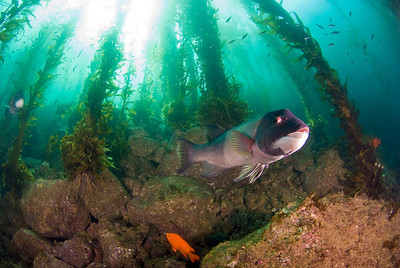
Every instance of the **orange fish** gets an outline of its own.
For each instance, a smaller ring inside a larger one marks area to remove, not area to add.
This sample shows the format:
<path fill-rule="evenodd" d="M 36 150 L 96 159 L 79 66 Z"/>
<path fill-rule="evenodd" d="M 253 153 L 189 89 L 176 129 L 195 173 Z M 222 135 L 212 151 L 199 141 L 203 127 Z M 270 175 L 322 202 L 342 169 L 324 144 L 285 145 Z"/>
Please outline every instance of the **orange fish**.
<path fill-rule="evenodd" d="M 189 255 L 190 260 L 194 263 L 195 261 L 200 259 L 200 257 L 199 256 L 194 254 L 195 250 L 181 237 L 178 235 L 174 233 L 166 233 L 167 238 L 172 247 L 175 253 L 178 250 L 182 253 L 184 257 L 188 257 Z"/>

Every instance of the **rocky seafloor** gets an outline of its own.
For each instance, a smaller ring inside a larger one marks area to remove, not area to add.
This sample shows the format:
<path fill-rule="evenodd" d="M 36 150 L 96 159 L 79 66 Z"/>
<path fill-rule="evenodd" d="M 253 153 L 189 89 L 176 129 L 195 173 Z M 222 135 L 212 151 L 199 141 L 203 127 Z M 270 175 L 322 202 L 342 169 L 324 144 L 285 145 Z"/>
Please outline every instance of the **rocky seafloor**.
<path fill-rule="evenodd" d="M 372 200 L 363 195 L 349 197 L 341 193 L 347 172 L 337 150 L 332 148 L 321 151 L 316 157 L 307 146 L 292 156 L 273 164 L 255 183 L 250 185 L 245 180 L 238 183 L 232 182 L 239 170 L 233 169 L 214 178 L 200 179 L 201 165 L 194 165 L 184 175 L 178 176 L 176 172 L 179 164 L 175 151 L 175 142 L 159 141 L 152 138 L 143 129 L 135 129 L 130 138 L 132 154 L 121 162 L 126 177 L 117 178 L 109 169 L 102 172 L 102 178 L 93 185 L 83 183 L 79 184 L 58 178 L 46 163 L 39 163 L 35 169 L 36 181 L 26 185 L 21 198 L 15 198 L 7 193 L 0 202 L 0 247 L 1 267 L 220 267 L 400 267 L 400 215 L 397 203 L 381 200 Z M 193 264 L 179 253 L 173 251 L 165 236 L 166 232 L 179 234 L 193 247 L 201 260 Z M 199 129 L 193 129 L 185 133 L 177 133 L 176 137 L 183 136 L 196 143 L 204 142 L 203 132 Z"/>

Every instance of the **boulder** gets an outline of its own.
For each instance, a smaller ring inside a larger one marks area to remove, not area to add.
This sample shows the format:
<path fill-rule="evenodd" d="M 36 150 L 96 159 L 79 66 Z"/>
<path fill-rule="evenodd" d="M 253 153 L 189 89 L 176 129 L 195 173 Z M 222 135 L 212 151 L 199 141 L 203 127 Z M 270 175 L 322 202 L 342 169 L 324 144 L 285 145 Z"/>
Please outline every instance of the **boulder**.
<path fill-rule="evenodd" d="M 58 259 L 49 253 L 41 252 L 43 253 L 38 254 L 33 263 L 33 267 L 36 268 L 56 268 L 54 267 L 61 268 L 74 268 L 74 266 L 68 264 Z"/>
<path fill-rule="evenodd" d="M 338 150 L 330 149 L 321 154 L 318 160 L 317 164 L 306 170 L 301 174 L 301 178 L 303 183 L 303 188 L 306 193 L 315 193 L 321 197 L 325 196 L 329 193 L 334 193 L 343 190 L 344 188 L 340 183 L 340 181 L 343 181 L 347 172 L 347 171 L 344 167 L 344 162 L 340 157 L 337 151 Z"/>
<path fill-rule="evenodd" d="M 70 239 L 60 243 L 56 244 L 53 249 L 53 255 L 59 259 L 69 264 L 79 268 L 86 267 L 90 263 L 93 258 L 93 253 L 92 248 L 89 242 L 82 236 L 75 236 Z"/>
<path fill-rule="evenodd" d="M 121 217 L 121 208 L 129 201 L 130 197 L 126 190 L 118 180 L 112 173 L 108 168 L 101 173 L 101 179 L 95 181 L 95 191 L 87 191 L 83 190 L 79 192 L 79 198 L 84 201 L 85 207 L 90 211 L 91 215 L 98 219 L 102 218 L 105 219 L 113 219 Z"/>
<path fill-rule="evenodd" d="M 50 241 L 41 237 L 32 231 L 27 229 L 21 228 L 14 236 L 11 241 L 10 248 L 10 254 L 14 256 L 19 257 L 27 262 L 32 262 L 36 257 L 39 253 L 43 252 L 52 253 L 52 245 Z"/>
<path fill-rule="evenodd" d="M 111 268 L 118 267 L 140 267 L 135 257 L 137 253 L 136 246 L 142 243 L 143 239 L 140 235 L 135 238 L 126 234 L 130 233 L 124 227 L 124 233 L 118 226 L 114 226 L 109 222 L 101 222 L 97 223 L 91 223 L 88 229 L 88 233 L 94 238 L 98 241 L 98 245 L 102 253 L 102 263 Z M 121 232 L 118 231 L 119 228 Z"/>
<path fill-rule="evenodd" d="M 73 234 L 86 228 L 90 221 L 89 211 L 79 202 L 75 201 L 72 185 L 69 181 L 61 180 L 50 181 L 44 180 L 36 180 L 23 195 L 20 204 L 21 210 L 26 222 L 34 231 L 42 236 L 49 238 L 71 238 Z"/>
<path fill-rule="evenodd" d="M 167 148 L 163 155 L 162 159 L 159 164 L 155 173 L 159 176 L 173 176 L 178 174 L 177 171 L 180 167 L 179 159 L 178 158 L 175 147 L 169 147 L 171 148 Z"/>
<path fill-rule="evenodd" d="M 212 193 L 208 187 L 199 180 L 187 177 L 155 177 L 146 182 L 143 186 L 139 196 L 129 201 L 126 207 L 123 211 L 124 219 L 135 225 L 139 223 L 143 223 L 157 226 L 161 232 L 168 232 L 184 234 L 186 239 L 202 239 L 204 235 L 212 232 L 214 226 L 217 222 L 217 214 L 220 210 L 219 204 L 215 202 Z"/>
<path fill-rule="evenodd" d="M 363 195 L 352 198 L 340 194 L 336 194 L 320 199 L 315 195 L 308 197 L 302 204 L 292 203 L 277 213 L 267 225 L 240 240 L 225 242 L 212 249 L 203 259 L 201 266 L 205 268 L 222 267 L 349 267 L 397 267 L 400 262 L 400 213 L 395 213 L 393 204 L 380 200 L 373 200 Z"/>
<path fill-rule="evenodd" d="M 131 148 L 133 154 L 137 156 L 143 157 L 147 157 L 148 156 L 157 150 L 160 146 L 160 142 L 157 141 L 153 139 L 147 137 L 137 136 L 133 136 L 133 135 L 129 137 L 129 141 Z"/>

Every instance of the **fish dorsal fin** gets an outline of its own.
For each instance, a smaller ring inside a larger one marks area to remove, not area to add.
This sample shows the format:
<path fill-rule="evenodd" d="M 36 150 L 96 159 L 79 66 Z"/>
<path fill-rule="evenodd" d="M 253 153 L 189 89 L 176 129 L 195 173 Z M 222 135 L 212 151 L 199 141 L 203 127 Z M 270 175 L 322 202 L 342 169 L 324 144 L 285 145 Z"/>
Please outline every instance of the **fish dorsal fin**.
<path fill-rule="evenodd" d="M 211 125 L 206 125 L 207 135 L 207 140 L 210 141 L 214 140 L 215 139 L 224 133 L 226 130 L 220 127 Z"/>
<path fill-rule="evenodd" d="M 225 167 L 221 167 L 217 165 L 211 164 L 207 162 L 205 162 L 202 164 L 203 170 L 201 175 L 204 177 L 212 177 L 217 175 L 221 173 L 227 169 Z"/>
<path fill-rule="evenodd" d="M 227 137 L 232 148 L 235 152 L 247 159 L 249 159 L 252 155 L 252 145 L 254 144 L 254 140 L 253 140 L 246 135 L 240 132 L 235 130 L 230 130 L 229 133 L 228 137 Z"/>

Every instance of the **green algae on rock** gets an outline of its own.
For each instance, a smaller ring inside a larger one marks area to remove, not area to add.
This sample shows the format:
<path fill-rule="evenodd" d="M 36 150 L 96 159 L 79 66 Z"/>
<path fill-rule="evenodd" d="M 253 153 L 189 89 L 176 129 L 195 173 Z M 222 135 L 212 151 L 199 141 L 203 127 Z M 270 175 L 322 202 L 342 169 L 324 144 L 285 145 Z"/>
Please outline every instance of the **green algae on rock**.
<path fill-rule="evenodd" d="M 213 249 L 203 260 L 202 267 L 278 267 L 285 265 L 292 267 L 329 267 L 333 265 L 337 265 L 339 261 L 342 266 L 363 267 L 373 265 L 381 267 L 386 266 L 396 266 L 400 261 L 400 245 L 396 244 L 388 250 L 384 246 L 400 232 L 400 213 L 389 219 L 389 204 L 379 200 L 372 200 L 364 195 L 350 198 L 341 194 L 330 195 L 323 199 L 319 199 L 315 196 L 310 196 L 299 206 L 290 206 L 282 210 L 272 218 L 271 223 L 239 241 L 226 242 Z"/>

